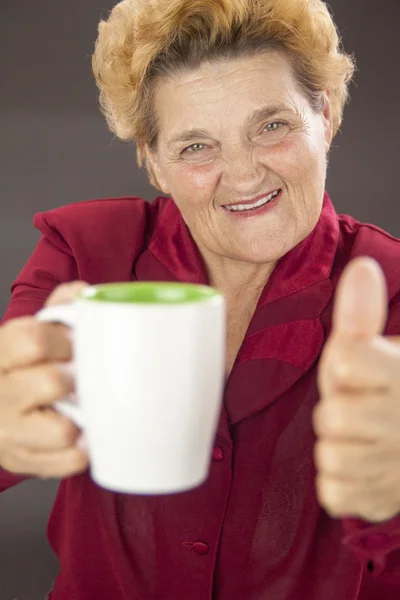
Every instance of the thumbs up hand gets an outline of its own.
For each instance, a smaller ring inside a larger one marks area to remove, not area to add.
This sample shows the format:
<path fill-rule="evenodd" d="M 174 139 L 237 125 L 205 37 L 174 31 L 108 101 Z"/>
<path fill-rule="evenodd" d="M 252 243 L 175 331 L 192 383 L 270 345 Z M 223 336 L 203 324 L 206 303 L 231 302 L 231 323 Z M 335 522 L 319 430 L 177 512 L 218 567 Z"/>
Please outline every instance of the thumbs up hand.
<path fill-rule="evenodd" d="M 314 410 L 313 421 L 317 440 L 314 457 L 317 470 L 316 488 L 319 500 L 324 509 L 333 517 L 357 517 L 373 522 L 385 521 L 400 513 L 400 346 L 398 338 L 382 337 L 387 318 L 387 289 L 383 272 L 375 260 L 368 258 L 357 258 L 347 266 L 339 283 L 335 300 L 332 332 L 324 348 L 319 365 L 318 382 L 320 401 Z"/>

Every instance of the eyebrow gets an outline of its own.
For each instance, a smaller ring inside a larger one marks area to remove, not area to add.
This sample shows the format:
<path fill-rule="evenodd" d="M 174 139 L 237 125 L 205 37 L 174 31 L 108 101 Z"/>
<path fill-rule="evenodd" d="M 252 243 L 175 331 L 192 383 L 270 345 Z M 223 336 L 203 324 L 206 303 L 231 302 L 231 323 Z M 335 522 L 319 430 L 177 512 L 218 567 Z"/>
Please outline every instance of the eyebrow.
<path fill-rule="evenodd" d="M 249 124 L 263 120 L 269 120 L 277 114 L 291 110 L 285 104 L 280 104 L 261 108 L 257 110 L 249 117 L 248 122 Z M 189 129 L 182 132 L 177 135 L 170 140 L 169 145 L 175 145 L 179 143 L 189 142 L 196 138 L 198 139 L 203 138 L 210 138 L 210 132 L 204 129 L 195 129 Z"/>
<path fill-rule="evenodd" d="M 170 145 L 174 145 L 178 143 L 187 142 L 191 141 L 194 138 L 206 138 L 210 137 L 210 133 L 206 130 L 202 129 L 189 129 L 191 130 L 186 130 L 182 132 L 170 140 Z"/>
<path fill-rule="evenodd" d="M 279 105 L 274 105 L 266 107 L 256 110 L 253 114 L 249 119 L 250 123 L 256 122 L 264 120 L 268 120 L 280 113 L 290 111 L 289 107 L 284 104 L 277 104 Z"/>

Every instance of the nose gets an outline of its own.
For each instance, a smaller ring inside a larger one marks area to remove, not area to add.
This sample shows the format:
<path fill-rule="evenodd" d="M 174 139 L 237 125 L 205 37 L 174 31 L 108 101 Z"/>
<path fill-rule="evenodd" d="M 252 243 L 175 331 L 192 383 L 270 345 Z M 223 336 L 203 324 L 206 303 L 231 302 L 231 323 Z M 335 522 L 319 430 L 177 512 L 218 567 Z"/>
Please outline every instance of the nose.
<path fill-rule="evenodd" d="M 223 169 L 221 178 L 221 182 L 226 189 L 238 200 L 243 199 L 250 199 L 263 192 L 264 188 L 263 182 L 266 180 L 266 168 L 259 160 L 255 151 L 251 148 L 240 147 L 226 154 L 223 164 Z"/>

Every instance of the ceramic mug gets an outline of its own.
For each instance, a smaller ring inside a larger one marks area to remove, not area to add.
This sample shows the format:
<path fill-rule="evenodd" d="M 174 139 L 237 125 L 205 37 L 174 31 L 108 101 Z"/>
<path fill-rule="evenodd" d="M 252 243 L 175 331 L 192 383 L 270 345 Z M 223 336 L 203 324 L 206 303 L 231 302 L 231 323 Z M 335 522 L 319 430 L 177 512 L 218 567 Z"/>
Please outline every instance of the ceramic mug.
<path fill-rule="evenodd" d="M 212 450 L 221 408 L 224 382 L 226 334 L 226 305 L 223 295 L 211 287 L 191 284 L 158 282 L 134 282 L 87 286 L 72 303 L 45 308 L 35 315 L 41 321 L 62 323 L 72 328 L 74 367 L 79 405 L 67 399 L 56 402 L 55 408 L 73 420 L 85 432 L 92 478 L 101 486 L 114 491 L 137 494 L 168 494 L 192 489 L 204 482 L 208 475 Z"/>

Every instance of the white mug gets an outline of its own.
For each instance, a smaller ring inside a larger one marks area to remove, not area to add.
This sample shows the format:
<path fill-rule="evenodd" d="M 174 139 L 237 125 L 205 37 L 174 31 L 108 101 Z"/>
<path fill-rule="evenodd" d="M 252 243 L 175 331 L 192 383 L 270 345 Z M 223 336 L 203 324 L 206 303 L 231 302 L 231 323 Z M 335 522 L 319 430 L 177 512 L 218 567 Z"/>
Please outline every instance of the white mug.
<path fill-rule="evenodd" d="M 210 287 L 191 284 L 158 282 L 136 282 L 87 286 L 71 304 L 45 308 L 37 313 L 37 318 L 42 321 L 63 323 L 73 329 L 73 350 L 78 406 L 67 399 L 56 403 L 54 407 L 74 421 L 85 433 L 90 461 L 92 479 L 101 486 L 117 492 L 140 494 L 168 494 L 196 488 L 207 479 L 213 445 L 222 404 L 225 367 L 226 323 L 226 304 L 222 294 Z"/>

